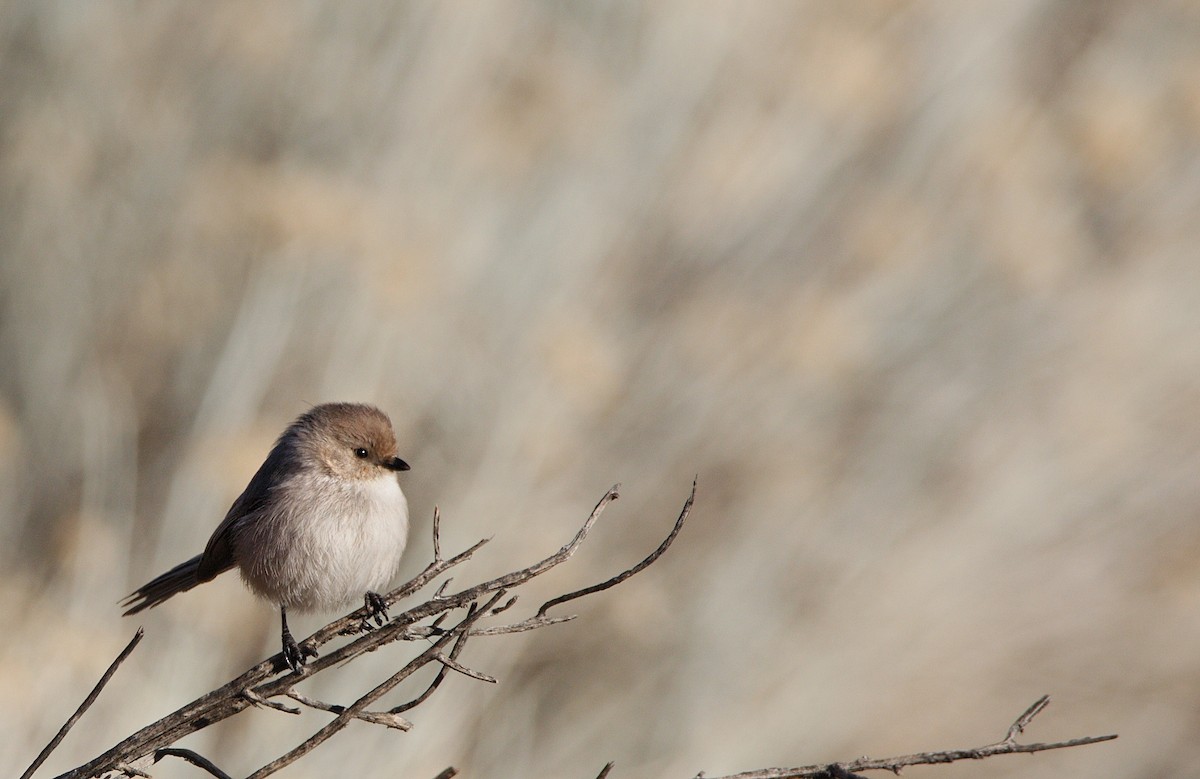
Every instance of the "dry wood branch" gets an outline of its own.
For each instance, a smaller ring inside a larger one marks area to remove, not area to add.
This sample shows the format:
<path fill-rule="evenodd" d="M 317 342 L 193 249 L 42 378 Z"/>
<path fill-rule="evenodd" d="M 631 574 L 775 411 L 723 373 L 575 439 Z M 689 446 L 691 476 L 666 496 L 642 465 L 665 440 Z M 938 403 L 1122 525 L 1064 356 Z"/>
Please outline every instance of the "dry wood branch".
<path fill-rule="evenodd" d="M 87 710 L 94 702 L 120 666 L 128 657 L 140 642 L 144 635 L 143 629 L 139 627 L 134 636 L 113 661 L 89 694 L 46 746 L 21 776 L 20 779 L 29 779 L 60 743 Z"/>
<path fill-rule="evenodd" d="M 299 715 L 300 710 L 277 701 L 268 700 L 259 695 L 253 690 L 247 689 L 242 692 L 242 695 L 255 705 L 274 709 L 288 714 Z"/>
<path fill-rule="evenodd" d="M 388 712 L 398 714 L 411 709 L 419 705 L 431 695 L 441 684 L 448 674 L 448 668 L 443 664 L 439 669 L 434 679 L 424 692 L 415 698 L 405 703 L 392 708 Z M 470 635 L 469 631 L 464 635 L 459 637 L 451 651 L 450 658 L 456 660 L 465 645 L 466 637 Z"/>
<path fill-rule="evenodd" d="M 356 714 L 356 718 L 374 724 L 379 724 L 392 729 L 407 731 L 412 729 L 412 723 L 392 712 L 361 711 Z M 336 714 L 340 714 L 347 708 L 340 705 L 330 704 L 301 694 L 293 690 L 286 693 L 288 697 L 311 708 Z"/>
<path fill-rule="evenodd" d="M 473 670 L 442 654 L 437 654 L 434 659 L 459 673 L 474 679 L 490 683 L 496 683 L 497 679 L 487 674 Z"/>
<path fill-rule="evenodd" d="M 1032 753 L 1099 743 L 1116 739 L 1116 734 L 1083 737 L 1059 742 L 1024 744 L 1016 743 L 1015 738 L 1050 702 L 1049 696 L 1043 696 L 1018 717 L 1009 728 L 1004 738 L 1000 741 L 977 748 L 918 753 L 888 758 L 873 759 L 864 757 L 853 761 L 789 768 L 766 768 L 710 779 L 843 779 L 854 776 L 864 771 L 885 770 L 898 775 L 902 768 L 915 765 L 943 764 L 968 759 L 978 760 L 1005 754 Z M 702 771 L 696 779 L 706 776 Z"/>
<path fill-rule="evenodd" d="M 164 748 L 156 751 L 154 755 L 154 762 L 157 763 L 162 757 L 169 756 L 179 757 L 200 768 L 219 779 L 233 779 L 230 776 L 210 761 L 192 750 L 180 748 Z"/>
<path fill-rule="evenodd" d="M 666 539 L 648 556 L 636 565 L 601 583 L 557 597 L 546 602 L 539 609 L 536 616 L 542 618 L 551 607 L 594 593 L 605 590 L 622 582 L 644 569 L 657 560 L 667 549 L 671 545 L 690 513 L 696 495 L 696 481 L 694 479 L 691 492 L 682 509 L 675 524 Z"/>
<path fill-rule="evenodd" d="M 1043 695 L 1015 720 L 1007 732 L 1004 742 L 1011 742 L 1015 741 L 1015 737 L 1023 732 L 1026 726 L 1044 709 L 1048 706 L 1050 699 L 1050 695 Z"/>
<path fill-rule="evenodd" d="M 181 738 L 257 705 L 292 712 L 294 708 L 272 699 L 282 697 L 335 714 L 335 718 L 302 743 L 252 774 L 253 779 L 260 779 L 295 761 L 340 731 L 354 718 L 402 729 L 410 724 L 397 715 L 420 704 L 434 692 L 452 669 L 473 678 L 488 681 L 492 678 L 464 666 L 456 660 L 468 638 L 540 628 L 566 619 L 539 616 L 493 630 L 478 624 L 512 607 L 516 599 L 502 600 L 513 590 L 571 558 L 608 504 L 619 497 L 616 485 L 603 496 L 574 536 L 558 551 L 526 567 L 453 593 L 444 583 L 431 598 L 404 611 L 378 629 L 365 633 L 310 662 L 302 674 L 286 671 L 280 654 L 263 661 L 235 678 L 129 736 L 89 762 L 61 775 L 58 779 L 86 779 L 114 771 L 139 774 L 155 755 L 188 756 L 165 750 Z M 328 704 L 305 697 L 294 688 L 311 677 L 391 643 L 420 636 L 429 637 L 431 645 L 364 696 L 348 706 Z M 434 558 L 419 575 L 384 596 L 388 606 L 416 592 L 451 569 L 466 562 L 487 542 L 487 538 L 452 557 L 441 558 L 440 512 L 434 514 Z M 419 669 L 431 664 L 439 669 L 434 680 L 422 695 L 385 713 L 368 711 L 369 706 Z M 320 629 L 302 643 L 316 649 L 362 622 L 366 610 L 359 608 Z M 682 516 L 669 536 L 677 535 Z M 628 572 L 613 578 L 622 580 L 632 574 Z M 588 593 L 571 593 L 571 599 Z M 431 619 L 433 624 L 416 624 Z"/>
<path fill-rule="evenodd" d="M 555 624 L 571 621 L 577 618 L 577 614 L 557 617 L 532 617 L 521 622 L 485 628 L 472 629 L 471 636 L 494 635 L 523 632 Z"/>
<path fill-rule="evenodd" d="M 437 563 L 443 560 L 441 552 L 440 541 L 440 519 L 441 521 L 440 507 L 435 505 L 433 513 L 432 532 L 433 549 L 434 555 L 433 563 Z"/>

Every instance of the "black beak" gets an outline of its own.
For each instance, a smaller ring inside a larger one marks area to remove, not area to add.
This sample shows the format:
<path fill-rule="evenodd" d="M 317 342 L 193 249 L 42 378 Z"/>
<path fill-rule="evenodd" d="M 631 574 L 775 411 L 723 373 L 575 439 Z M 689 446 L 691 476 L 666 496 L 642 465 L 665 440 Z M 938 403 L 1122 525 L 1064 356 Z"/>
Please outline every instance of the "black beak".
<path fill-rule="evenodd" d="M 398 457 L 393 457 L 383 462 L 382 465 L 389 470 L 398 471 L 406 471 L 410 470 L 410 466 L 404 461 Z"/>

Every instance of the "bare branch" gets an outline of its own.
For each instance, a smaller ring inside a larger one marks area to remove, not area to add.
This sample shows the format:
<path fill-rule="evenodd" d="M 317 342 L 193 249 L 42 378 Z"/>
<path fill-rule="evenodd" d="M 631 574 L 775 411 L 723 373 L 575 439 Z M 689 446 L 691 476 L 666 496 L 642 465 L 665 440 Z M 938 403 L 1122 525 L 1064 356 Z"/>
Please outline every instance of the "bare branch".
<path fill-rule="evenodd" d="M 443 613 L 436 618 L 430 625 L 412 626 L 406 628 L 401 638 L 410 641 L 428 638 L 431 636 L 444 634 L 444 629 L 440 628 L 440 624 L 445 620 L 447 614 Z"/>
<path fill-rule="evenodd" d="M 392 729 L 407 731 L 413 727 L 412 723 L 393 712 L 360 711 L 356 714 L 356 718 L 374 724 L 379 724 Z M 303 695 L 292 690 L 284 694 L 290 698 L 311 708 L 336 714 L 340 714 L 345 711 L 346 707 L 339 705 L 326 703 Z"/>
<path fill-rule="evenodd" d="M 20 779 L 29 779 L 61 742 L 72 728 L 95 701 L 120 666 L 141 641 L 144 635 L 144 631 L 140 626 L 134 636 L 109 666 L 100 679 L 85 699 L 21 776 Z"/>
<path fill-rule="evenodd" d="M 439 687 L 447 675 L 448 668 L 442 665 L 434 679 L 424 692 L 414 699 L 390 709 L 390 713 L 397 714 L 411 709 L 423 702 Z M 450 658 L 456 660 L 465 644 L 466 636 L 470 636 L 469 632 L 459 637 L 451 651 Z"/>
<path fill-rule="evenodd" d="M 496 635 L 523 632 L 555 624 L 571 621 L 577 618 L 576 614 L 556 617 L 532 617 L 521 622 L 505 625 L 495 626 L 487 628 L 477 628 L 471 631 L 471 636 Z"/>
<path fill-rule="evenodd" d="M 285 713 L 297 715 L 301 714 L 300 710 L 286 705 L 279 702 L 269 700 L 256 693 L 254 690 L 247 689 L 242 691 L 241 695 L 247 699 L 256 706 L 261 706 L 271 708 Z"/>
<path fill-rule="evenodd" d="M 1004 740 L 1006 742 L 1013 742 L 1016 736 L 1022 733 L 1027 725 L 1050 703 L 1050 695 L 1043 695 L 1019 716 L 1010 727 Z"/>
<path fill-rule="evenodd" d="M 494 608 L 490 612 L 491 615 L 496 615 L 506 611 L 516 604 L 518 597 L 514 595 L 507 601 L 503 604 Z"/>
<path fill-rule="evenodd" d="M 154 755 L 154 762 L 158 762 L 162 757 L 169 756 L 179 757 L 211 774 L 219 779 L 233 779 L 229 775 L 206 758 L 190 749 L 178 748 L 163 748 L 156 751 Z"/>
<path fill-rule="evenodd" d="M 615 484 L 600 500 L 574 538 L 565 545 L 556 553 L 522 570 L 501 576 L 452 596 L 448 596 L 445 600 L 450 601 L 457 598 L 468 597 L 472 600 L 488 592 L 503 588 L 508 589 L 521 584 L 549 570 L 570 558 L 584 541 L 588 533 L 608 504 L 619 498 L 620 484 Z"/>
<path fill-rule="evenodd" d="M 443 559 L 441 554 L 440 539 L 440 524 L 441 516 L 439 507 L 435 505 L 433 515 L 432 532 L 433 542 L 434 558 L 433 563 L 440 563 Z"/>
<path fill-rule="evenodd" d="M 644 569 L 657 560 L 673 542 L 690 513 L 696 495 L 696 481 L 694 479 L 691 492 L 682 509 L 671 532 L 655 551 L 636 565 L 609 579 L 596 585 L 569 593 L 550 600 L 543 604 L 536 613 L 538 617 L 544 616 L 547 611 L 554 606 L 574 599 L 605 590 L 622 582 Z"/>
<path fill-rule="evenodd" d="M 454 660 L 439 653 L 433 657 L 434 659 L 446 666 L 466 676 L 482 681 L 492 683 L 497 683 L 497 679 L 489 675 L 470 669 Z"/>
<path fill-rule="evenodd" d="M 1018 717 L 1001 741 L 978 748 L 918 753 L 882 759 L 863 758 L 846 762 L 790 768 L 769 768 L 745 772 L 712 779 L 836 779 L 855 775 L 863 771 L 884 770 L 898 774 L 902 768 L 914 765 L 944 764 L 967 759 L 977 760 L 1005 754 L 1032 753 L 1099 743 L 1116 739 L 1117 734 L 1083 737 L 1060 742 L 1025 744 L 1017 744 L 1014 739 L 1049 703 L 1049 696 L 1043 696 Z"/>

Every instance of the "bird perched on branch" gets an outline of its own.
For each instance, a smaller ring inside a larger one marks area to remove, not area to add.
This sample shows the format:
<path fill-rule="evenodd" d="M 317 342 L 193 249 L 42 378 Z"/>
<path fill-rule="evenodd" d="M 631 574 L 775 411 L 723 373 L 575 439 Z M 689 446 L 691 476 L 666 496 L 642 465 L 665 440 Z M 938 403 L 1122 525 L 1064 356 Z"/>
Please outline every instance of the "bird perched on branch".
<path fill-rule="evenodd" d="M 397 476 L 410 466 L 397 456 L 395 436 L 390 419 L 380 409 L 364 404 L 333 403 L 316 406 L 293 422 L 281 435 L 264 462 L 210 538 L 204 552 L 151 580 L 121 602 L 127 616 L 151 608 L 236 566 L 250 590 L 281 608 L 283 661 L 294 671 L 301 671 L 308 657 L 316 657 L 316 649 L 299 646 L 289 631 L 286 612 L 335 609 L 362 598 L 368 614 L 362 625 L 368 629 L 371 617 L 381 626 L 386 619 L 386 601 L 377 593 L 394 575 L 407 542 L 408 506 Z"/>

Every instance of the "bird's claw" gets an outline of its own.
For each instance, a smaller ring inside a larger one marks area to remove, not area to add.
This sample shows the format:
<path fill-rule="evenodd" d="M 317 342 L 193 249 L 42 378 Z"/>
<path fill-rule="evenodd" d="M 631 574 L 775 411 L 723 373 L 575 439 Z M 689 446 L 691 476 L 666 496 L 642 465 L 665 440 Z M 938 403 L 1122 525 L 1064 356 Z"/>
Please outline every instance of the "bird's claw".
<path fill-rule="evenodd" d="M 373 591 L 368 591 L 364 596 L 364 608 L 366 613 L 360 624 L 361 631 L 366 632 L 372 630 L 377 626 L 381 627 L 388 622 L 387 603 L 383 596 Z M 371 624 L 373 618 L 375 625 Z"/>
<path fill-rule="evenodd" d="M 311 646 L 298 644 L 290 634 L 283 637 L 283 657 L 288 668 L 297 673 L 303 673 L 307 658 L 315 658 L 319 656 L 318 651 Z"/>

